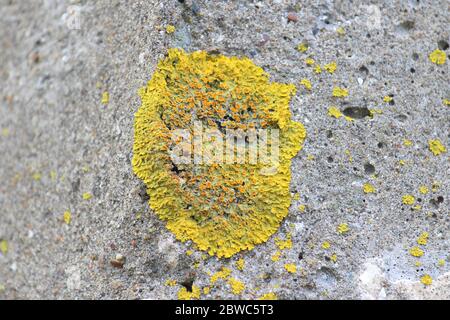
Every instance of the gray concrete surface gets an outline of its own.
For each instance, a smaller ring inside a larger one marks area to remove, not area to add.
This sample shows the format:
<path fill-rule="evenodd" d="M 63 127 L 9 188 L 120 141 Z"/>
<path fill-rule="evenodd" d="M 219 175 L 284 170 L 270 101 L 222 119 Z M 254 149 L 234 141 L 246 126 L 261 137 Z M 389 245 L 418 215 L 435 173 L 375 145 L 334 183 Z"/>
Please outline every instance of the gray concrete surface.
<path fill-rule="evenodd" d="M 450 108 L 442 102 L 450 97 L 449 60 L 439 66 L 429 62 L 428 55 L 440 46 L 449 56 L 450 16 L 449 1 L 375 1 L 370 4 L 342 1 L 174 1 L 36 1 L 0 0 L 0 241 L 9 248 L 0 253 L 0 299 L 177 299 L 177 292 L 188 282 L 202 288 L 210 286 L 210 275 L 225 266 L 232 270 L 232 276 L 246 284 L 242 295 L 233 295 L 227 282 L 220 279 L 202 299 L 231 298 L 253 299 L 272 291 L 280 299 L 411 299 L 450 298 L 449 151 L 435 157 L 428 148 L 428 139 L 438 139 L 450 150 Z M 171 46 L 189 50 L 216 50 L 227 55 L 247 56 L 271 74 L 272 80 L 297 84 L 302 77 L 310 79 L 314 88 L 310 93 L 300 90 L 290 103 L 295 120 L 305 124 L 308 134 L 304 148 L 293 161 L 292 193 L 300 193 L 278 233 L 268 242 L 227 260 L 203 259 L 200 251 L 187 256 L 190 245 L 177 242 L 148 208 L 143 183 L 133 175 L 131 167 L 134 114 L 141 103 L 136 91 L 150 79 L 156 64 Z M 330 117 L 326 112 L 332 104 L 342 110 L 353 107 L 383 110 L 380 114 L 351 121 Z M 294 247 L 284 251 L 279 261 L 273 262 L 270 257 L 278 250 L 273 239 L 291 233 Z M 336 60 L 337 72 L 316 74 L 303 62 L 308 55 L 322 65 Z M 422 232 L 430 233 L 422 258 L 413 257 L 409 252 Z M 330 97 L 334 85 L 349 88 L 349 96 L 343 100 Z M 405 193 L 420 199 L 421 210 L 401 203 Z M 126 260 L 121 269 L 110 264 L 120 253 Z M 284 263 L 296 263 L 298 271 L 295 275 L 284 270 Z M 369 181 L 377 192 L 365 195 L 361 186 Z M 427 287 L 419 281 L 424 274 L 430 274 L 434 282 Z M 341 236 L 336 230 L 340 223 L 347 223 L 350 230 Z M 301 41 L 310 44 L 306 54 L 295 49 Z M 234 264 L 239 257 L 245 260 L 244 271 L 237 270 Z M 110 100 L 106 106 L 101 103 L 102 92 L 109 92 Z M 63 212 L 71 211 L 71 224 L 64 224 Z M 168 23 L 177 27 L 174 35 L 164 32 Z M 298 20 L 288 22 L 287 14 L 294 11 Z M 421 185 L 429 186 L 429 194 L 418 192 Z M 393 103 L 382 102 L 385 95 L 393 95 Z M 177 280 L 176 286 L 164 285 L 167 279 Z M 92 199 L 83 201 L 82 194 L 92 193 Z M 302 203 L 307 207 L 303 214 L 297 209 Z M 330 249 L 321 248 L 324 241 L 330 242 Z M 404 145 L 405 138 L 413 141 L 410 147 Z M 344 36 L 337 33 L 339 26 L 345 29 Z"/>

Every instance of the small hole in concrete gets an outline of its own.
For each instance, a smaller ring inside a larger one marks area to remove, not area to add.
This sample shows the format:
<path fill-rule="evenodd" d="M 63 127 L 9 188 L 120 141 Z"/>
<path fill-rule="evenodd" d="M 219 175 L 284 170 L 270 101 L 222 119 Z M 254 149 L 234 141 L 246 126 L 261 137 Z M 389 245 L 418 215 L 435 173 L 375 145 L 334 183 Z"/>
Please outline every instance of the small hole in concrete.
<path fill-rule="evenodd" d="M 449 48 L 449 44 L 448 42 L 444 40 L 440 40 L 439 42 L 438 40 L 438 46 L 440 50 L 447 50 Z"/>
<path fill-rule="evenodd" d="M 344 109 L 343 112 L 344 115 L 354 119 L 362 119 L 365 117 L 366 117 L 370 116 L 370 112 L 368 108 L 364 107 L 348 107 Z"/>
<path fill-rule="evenodd" d="M 334 159 L 332 158 L 334 157 L 329 156 L 327 159 L 328 163 L 332 163 Z"/>
<path fill-rule="evenodd" d="M 415 61 L 416 61 L 420 58 L 419 57 L 418 53 L 413 53 L 412 55 L 412 59 Z"/>
<path fill-rule="evenodd" d="M 410 72 L 413 73 L 415 73 L 415 69 L 414 68 L 410 68 Z"/>
<path fill-rule="evenodd" d="M 185 287 L 188 292 L 192 292 L 192 288 L 194 280 L 193 278 L 190 278 L 186 280 L 181 283 L 181 285 Z"/>
<path fill-rule="evenodd" d="M 368 163 L 365 163 L 364 166 L 364 170 L 366 174 L 370 175 L 374 173 L 375 173 L 375 168 L 372 164 Z"/>
<path fill-rule="evenodd" d="M 382 148 L 386 145 L 382 142 L 378 142 L 377 146 L 378 148 Z"/>

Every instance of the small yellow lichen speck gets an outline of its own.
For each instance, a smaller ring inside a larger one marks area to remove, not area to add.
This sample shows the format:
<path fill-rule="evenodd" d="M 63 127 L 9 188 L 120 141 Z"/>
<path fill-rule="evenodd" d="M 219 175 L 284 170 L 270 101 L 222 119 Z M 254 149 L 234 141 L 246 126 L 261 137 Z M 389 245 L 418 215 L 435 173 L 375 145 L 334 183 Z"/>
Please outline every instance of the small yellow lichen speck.
<path fill-rule="evenodd" d="M 297 50 L 303 53 L 307 51 L 309 47 L 307 43 L 301 43 L 297 46 Z"/>
<path fill-rule="evenodd" d="M 429 148 L 432 153 L 436 156 L 441 154 L 447 152 L 447 150 L 443 144 L 437 139 L 433 140 L 429 140 Z"/>
<path fill-rule="evenodd" d="M 402 166 L 404 166 L 406 163 L 406 161 L 402 159 L 403 160 L 399 160 L 399 164 Z"/>
<path fill-rule="evenodd" d="M 438 262 L 438 267 L 443 267 L 445 264 L 445 260 L 443 259 L 439 259 Z"/>
<path fill-rule="evenodd" d="M 190 292 L 184 287 L 181 288 L 178 292 L 178 299 L 181 300 L 186 300 L 199 299 L 201 293 L 200 288 L 195 285 L 192 286 L 192 291 Z"/>
<path fill-rule="evenodd" d="M 421 267 L 422 265 L 423 264 L 419 261 L 416 261 L 414 265 L 417 267 Z"/>
<path fill-rule="evenodd" d="M 414 206 L 413 205 L 412 209 L 417 211 L 422 209 L 422 206 L 418 204 Z"/>
<path fill-rule="evenodd" d="M 409 147 L 413 145 L 413 142 L 412 141 L 408 139 L 404 139 L 403 141 L 403 145 L 407 147 Z"/>
<path fill-rule="evenodd" d="M 8 251 L 8 242 L 5 240 L 0 240 L 0 252 L 5 256 Z"/>
<path fill-rule="evenodd" d="M 320 74 L 322 71 L 322 69 L 320 65 L 318 64 L 316 64 L 314 68 L 314 72 L 317 74 Z"/>
<path fill-rule="evenodd" d="M 421 280 L 421 284 L 422 283 L 425 285 L 431 285 L 432 283 L 432 277 L 430 275 L 426 274 L 427 275 L 422 276 L 420 280 Z"/>
<path fill-rule="evenodd" d="M 449 106 L 450 106 L 450 99 L 444 99 L 443 102 L 444 105 Z"/>
<path fill-rule="evenodd" d="M 281 255 L 281 251 L 277 251 L 274 255 L 272 255 L 271 259 L 274 263 L 275 262 L 279 261 Z"/>
<path fill-rule="evenodd" d="M 444 51 L 437 49 L 428 55 L 431 62 L 437 64 L 437 65 L 441 65 L 445 63 L 446 59 L 446 55 Z"/>
<path fill-rule="evenodd" d="M 338 87 L 334 87 L 332 93 L 333 97 L 347 97 L 348 95 L 348 90 L 344 88 Z"/>
<path fill-rule="evenodd" d="M 176 30 L 175 26 L 171 25 L 167 25 L 166 28 L 166 32 L 169 34 L 174 33 Z"/>
<path fill-rule="evenodd" d="M 190 256 L 194 253 L 193 250 L 187 250 L 186 253 L 186 255 Z"/>
<path fill-rule="evenodd" d="M 105 105 L 109 103 L 109 93 L 107 92 L 103 92 L 102 96 L 101 103 Z"/>
<path fill-rule="evenodd" d="M 410 205 L 414 204 L 415 201 L 415 197 L 411 195 L 407 194 L 402 197 L 402 203 L 406 205 Z"/>
<path fill-rule="evenodd" d="M 306 206 L 303 204 L 302 204 L 298 206 L 298 210 L 302 213 L 304 213 L 306 209 Z"/>
<path fill-rule="evenodd" d="M 301 79 L 300 84 L 304 86 L 307 90 L 311 90 L 312 89 L 312 85 L 310 81 L 307 79 Z"/>
<path fill-rule="evenodd" d="M 33 173 L 33 176 L 32 176 L 35 181 L 40 181 L 42 176 L 39 172 L 37 172 Z"/>
<path fill-rule="evenodd" d="M 291 237 L 292 236 L 288 235 L 286 240 L 283 240 L 279 238 L 275 238 L 275 243 L 278 247 L 280 250 L 287 249 L 291 249 L 292 247 L 292 242 Z"/>
<path fill-rule="evenodd" d="M 142 103 L 135 116 L 132 170 L 146 183 L 150 206 L 171 232 L 182 242 L 191 241 L 201 250 L 213 256 L 228 258 L 243 250 L 252 250 L 256 245 L 266 242 L 278 229 L 284 218 L 288 215 L 291 202 L 289 187 L 291 176 L 291 160 L 300 150 L 306 135 L 305 128 L 300 123 L 293 121 L 289 103 L 296 90 L 295 85 L 271 82 L 268 74 L 248 58 L 228 57 L 203 51 L 187 53 L 180 49 L 169 49 L 168 55 L 159 62 L 151 80 L 139 91 Z M 272 168 L 261 162 L 250 164 L 233 163 L 208 165 L 204 161 L 179 164 L 175 171 L 169 150 L 175 146 L 171 137 L 179 128 L 195 133 L 194 123 L 223 132 L 227 130 L 275 129 L 279 131 L 280 159 L 275 174 L 265 174 Z"/>
<path fill-rule="evenodd" d="M 231 274 L 231 270 L 225 267 L 222 267 L 221 271 L 219 271 L 212 275 L 210 279 L 211 284 L 213 284 L 218 281 L 216 280 L 223 279 L 227 279 Z"/>
<path fill-rule="evenodd" d="M 82 196 L 83 200 L 89 200 L 93 197 L 92 196 L 91 194 L 86 192 L 85 194 L 84 192 Z"/>
<path fill-rule="evenodd" d="M 420 257 L 424 255 L 424 251 L 418 247 L 416 246 L 412 248 L 409 251 L 410 254 L 415 257 Z"/>
<path fill-rule="evenodd" d="M 419 192 L 423 194 L 428 194 L 429 190 L 430 189 L 426 186 L 420 186 L 419 188 Z"/>
<path fill-rule="evenodd" d="M 340 110 L 336 107 L 333 106 L 328 109 L 328 114 L 329 116 L 337 118 L 337 119 L 343 116 L 343 115 Z"/>
<path fill-rule="evenodd" d="M 69 211 L 65 211 L 63 215 L 63 219 L 66 224 L 69 225 L 71 222 L 71 213 Z"/>
<path fill-rule="evenodd" d="M 172 279 L 167 279 L 165 283 L 166 286 L 168 286 L 172 287 L 176 285 L 177 283 L 177 281 Z"/>
<path fill-rule="evenodd" d="M 392 101 L 394 99 L 390 96 L 384 96 L 383 99 L 384 102 L 388 103 Z"/>
<path fill-rule="evenodd" d="M 348 224 L 346 223 L 342 223 L 338 226 L 337 231 L 340 234 L 344 234 L 348 232 L 350 230 Z"/>
<path fill-rule="evenodd" d="M 429 233 L 427 232 L 422 232 L 417 241 L 418 244 L 421 245 L 426 245 L 429 237 Z"/>
<path fill-rule="evenodd" d="M 332 254 L 332 256 L 330 258 L 331 261 L 335 263 L 337 262 L 337 255 L 336 254 Z"/>
<path fill-rule="evenodd" d="M 328 72 L 332 74 L 336 71 L 337 67 L 337 63 L 334 61 L 330 63 L 329 63 L 325 65 L 324 64 L 324 69 Z"/>
<path fill-rule="evenodd" d="M 204 287 L 203 290 L 203 294 L 204 294 L 206 295 L 210 293 L 210 287 Z"/>
<path fill-rule="evenodd" d="M 276 294 L 271 292 L 269 293 L 267 293 L 258 298 L 258 300 L 276 300 L 278 299 Z"/>
<path fill-rule="evenodd" d="M 243 258 L 241 258 L 237 260 L 236 263 L 236 268 L 241 271 L 244 270 L 245 262 Z"/>
<path fill-rule="evenodd" d="M 287 271 L 291 273 L 296 273 L 297 271 L 297 266 L 294 264 L 285 264 L 284 267 L 286 270 Z"/>
<path fill-rule="evenodd" d="M 315 64 L 315 63 L 314 59 L 310 58 L 306 58 L 305 61 L 305 63 L 309 66 L 311 66 Z"/>
<path fill-rule="evenodd" d="M 376 191 L 375 187 L 371 184 L 369 183 L 365 183 L 363 186 L 363 192 L 367 194 L 368 193 L 375 193 Z"/>
<path fill-rule="evenodd" d="M 324 249 L 328 249 L 332 246 L 331 245 L 328 241 L 324 241 L 322 244 L 322 248 Z"/>
<path fill-rule="evenodd" d="M 346 33 L 345 29 L 342 27 L 338 27 L 336 30 L 337 34 L 340 36 L 344 36 Z"/>
<path fill-rule="evenodd" d="M 2 136 L 4 137 L 8 137 L 9 135 L 9 129 L 7 128 L 3 128 L 1 132 Z"/>
<path fill-rule="evenodd" d="M 238 295 L 240 295 L 245 288 L 245 287 L 244 283 L 234 278 L 229 278 L 228 281 L 229 285 L 230 284 L 233 294 Z"/>

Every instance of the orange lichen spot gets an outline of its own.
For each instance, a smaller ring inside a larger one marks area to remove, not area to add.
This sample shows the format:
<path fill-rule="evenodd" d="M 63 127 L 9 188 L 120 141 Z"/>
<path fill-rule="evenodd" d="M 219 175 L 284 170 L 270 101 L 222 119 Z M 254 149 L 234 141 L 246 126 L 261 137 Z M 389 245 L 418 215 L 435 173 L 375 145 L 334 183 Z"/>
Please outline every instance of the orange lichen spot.
<path fill-rule="evenodd" d="M 177 281 L 172 279 L 167 279 L 165 283 L 166 286 L 172 287 L 176 285 L 177 283 Z"/>
<path fill-rule="evenodd" d="M 339 97 L 344 98 L 342 97 L 347 97 L 348 95 L 349 94 L 347 89 L 339 87 L 334 87 L 332 92 L 332 96 L 335 97 Z"/>
<path fill-rule="evenodd" d="M 415 202 L 415 197 L 409 194 L 402 196 L 402 203 L 406 205 L 413 205 Z"/>
<path fill-rule="evenodd" d="M 0 251 L 3 255 L 7 255 L 6 254 L 8 251 L 9 246 L 7 241 L 5 240 L 0 240 Z"/>
<path fill-rule="evenodd" d="M 348 224 L 346 223 L 342 223 L 338 226 L 337 231 L 340 234 L 344 234 L 348 232 L 350 230 Z"/>
<path fill-rule="evenodd" d="M 328 115 L 332 117 L 334 117 L 338 119 L 343 116 L 342 112 L 336 107 L 333 106 L 328 109 Z"/>
<path fill-rule="evenodd" d="M 176 30 L 175 26 L 171 25 L 167 25 L 166 28 L 166 32 L 169 34 L 174 33 Z"/>
<path fill-rule="evenodd" d="M 245 288 L 245 287 L 244 283 L 234 278 L 230 278 L 229 277 L 228 282 L 231 287 L 232 291 L 232 293 L 236 295 L 240 295 Z"/>
<path fill-rule="evenodd" d="M 298 51 L 303 53 L 307 51 L 309 47 L 307 43 L 300 43 L 297 47 L 297 49 Z"/>
<path fill-rule="evenodd" d="M 296 273 L 297 271 L 297 266 L 294 264 L 285 264 L 284 267 L 286 270 L 287 271 L 290 273 Z"/>
<path fill-rule="evenodd" d="M 279 260 L 281 256 L 281 251 L 277 251 L 273 256 L 272 254 L 271 260 L 274 262 L 280 261 Z"/>
<path fill-rule="evenodd" d="M 447 151 L 447 150 L 443 144 L 437 139 L 433 140 L 429 140 L 429 148 L 432 153 L 436 156 L 441 154 L 442 153 L 446 153 Z"/>
<path fill-rule="evenodd" d="M 200 288 L 198 286 L 194 285 L 192 287 L 192 291 L 188 291 L 185 287 L 182 287 L 178 292 L 178 299 L 181 300 L 188 300 L 199 299 L 201 294 Z"/>
<path fill-rule="evenodd" d="M 324 69 L 328 72 L 332 74 L 336 71 L 337 67 L 337 63 L 334 61 L 330 63 L 329 63 L 325 65 L 324 64 Z"/>
<path fill-rule="evenodd" d="M 417 241 L 418 244 L 421 245 L 426 245 L 429 237 L 429 233 L 427 232 L 422 232 L 419 237 Z"/>
<path fill-rule="evenodd" d="M 427 275 L 422 276 L 420 280 L 424 285 L 428 285 L 427 286 L 432 284 L 432 277 L 430 275 L 426 274 Z"/>
<path fill-rule="evenodd" d="M 424 186 L 420 186 L 419 188 L 419 192 L 422 194 L 427 194 L 429 193 L 429 189 L 428 187 L 423 185 Z"/>
<path fill-rule="evenodd" d="M 371 184 L 369 183 L 365 183 L 363 186 L 363 192 L 367 194 L 368 193 L 375 193 L 376 191 L 375 187 Z"/>
<path fill-rule="evenodd" d="M 439 65 L 441 65 L 445 63 L 446 61 L 446 55 L 444 51 L 437 49 L 436 50 L 429 54 L 429 60 L 433 63 Z"/>
<path fill-rule="evenodd" d="M 84 192 L 82 196 L 83 200 L 90 200 L 92 198 L 92 194 L 86 192 L 85 194 Z"/>
<path fill-rule="evenodd" d="M 259 300 L 277 300 L 278 298 L 276 294 L 272 292 L 264 294 L 262 296 L 257 299 Z"/>
<path fill-rule="evenodd" d="M 236 263 L 236 268 L 241 271 L 244 270 L 245 262 L 246 261 L 242 258 L 241 258 L 237 260 Z"/>
<path fill-rule="evenodd" d="M 171 232 L 182 242 L 190 240 L 201 250 L 215 256 L 228 258 L 242 250 L 251 250 L 258 244 L 266 242 L 278 229 L 282 221 L 287 215 L 291 200 L 289 189 L 291 174 L 291 159 L 299 152 L 307 133 L 301 124 L 293 121 L 289 103 L 296 90 L 294 85 L 269 82 L 269 75 L 247 58 L 228 57 L 201 51 L 186 53 L 180 49 L 170 49 L 167 56 L 159 62 L 156 70 L 146 87 L 140 90 L 142 104 L 135 116 L 133 156 L 132 164 L 135 174 L 146 183 L 150 206 Z M 223 132 L 230 130 L 279 130 L 279 161 L 275 163 L 205 163 L 206 152 L 211 143 L 204 143 L 198 149 L 195 142 L 195 123 L 200 123 L 203 128 L 211 128 Z M 194 156 L 203 157 L 203 161 L 174 164 L 169 151 L 180 146 L 183 150 L 194 150 Z M 194 146 L 184 144 L 176 145 L 172 138 L 178 128 L 194 134 Z"/>
<path fill-rule="evenodd" d="M 416 246 L 412 248 L 409 251 L 410 254 L 415 257 L 420 257 L 424 255 L 424 251 L 418 247 Z"/>
<path fill-rule="evenodd" d="M 307 90 L 311 90 L 312 89 L 312 85 L 310 81 L 307 79 L 301 79 L 300 84 L 304 86 Z"/>
<path fill-rule="evenodd" d="M 321 246 L 323 249 L 329 249 L 331 246 L 330 242 L 326 241 L 324 241 Z"/>
<path fill-rule="evenodd" d="M 70 211 L 65 211 L 63 214 L 63 219 L 64 221 L 68 226 L 71 222 L 71 215 Z"/>
<path fill-rule="evenodd" d="M 101 103 L 105 105 L 109 103 L 109 93 L 107 92 L 103 92 L 101 100 Z"/>

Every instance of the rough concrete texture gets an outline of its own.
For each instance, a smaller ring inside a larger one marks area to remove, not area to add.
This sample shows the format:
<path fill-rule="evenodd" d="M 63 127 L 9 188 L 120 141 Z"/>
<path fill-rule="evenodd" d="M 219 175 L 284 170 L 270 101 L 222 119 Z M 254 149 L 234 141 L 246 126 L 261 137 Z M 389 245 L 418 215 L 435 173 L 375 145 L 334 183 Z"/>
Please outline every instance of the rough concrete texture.
<path fill-rule="evenodd" d="M 369 299 L 450 298 L 449 152 L 435 156 L 429 151 L 428 140 L 437 138 L 449 150 L 450 107 L 442 101 L 450 98 L 449 59 L 442 65 L 433 64 L 427 56 L 439 47 L 449 56 L 450 9 L 448 1 L 375 1 L 370 5 L 357 1 L 183 1 L 36 1 L 0 0 L 0 242 L 0 299 L 34 298 L 47 299 L 177 299 L 177 292 L 184 286 L 212 287 L 208 295 L 202 292 L 201 299 L 232 298 L 253 299 L 272 291 L 280 299 Z M 304 148 L 293 160 L 292 194 L 299 193 L 278 233 L 266 243 L 228 259 L 205 258 L 202 252 L 186 253 L 191 244 L 178 242 L 148 208 L 144 185 L 133 175 L 131 166 L 134 114 L 141 103 L 136 91 L 149 80 L 158 60 L 173 46 L 191 50 L 214 50 L 229 56 L 247 56 L 269 73 L 274 81 L 297 84 L 299 90 L 291 102 L 294 119 L 303 123 L 309 133 Z M 224 266 L 231 268 L 232 276 L 246 284 L 241 295 L 234 295 L 225 279 L 210 285 L 210 276 Z M 336 60 L 337 72 L 316 74 L 304 61 L 309 56 L 322 65 Z M 291 233 L 293 248 L 283 250 L 278 262 L 270 259 L 277 250 L 274 237 L 286 238 Z M 357 118 L 352 121 L 327 115 L 331 105 L 341 109 L 361 107 L 358 115 L 348 109 L 344 112 Z M 347 87 L 350 95 L 343 99 L 331 97 L 333 86 Z M 308 93 L 298 82 L 304 77 L 312 81 L 312 90 Z M 423 257 L 413 257 L 408 251 L 416 245 L 424 251 Z M 402 204 L 402 195 L 414 195 L 415 205 Z M 427 245 L 416 244 L 422 232 L 429 233 Z M 363 193 L 363 183 L 373 184 L 376 193 Z M 295 49 L 303 41 L 310 45 L 305 54 Z M 341 234 L 336 231 L 340 224 L 347 223 L 350 231 Z M 430 286 L 419 281 L 426 273 L 434 280 Z M 285 271 L 287 262 L 298 266 L 295 274 Z M 246 261 L 242 272 L 234 265 L 239 257 Z M 64 211 L 71 211 L 71 224 L 64 223 Z M 101 102 L 103 91 L 111 96 L 107 105 Z M 170 24 L 176 27 L 175 33 L 167 34 L 165 28 Z M 428 186 L 429 193 L 419 193 L 419 186 Z M 367 117 L 367 109 L 383 111 Z M 387 94 L 394 98 L 389 104 L 382 100 Z M 165 285 L 167 279 L 176 280 L 175 286 Z M 89 201 L 81 196 L 86 192 L 93 195 Z M 321 246 L 326 240 L 331 245 L 327 250 Z"/>

